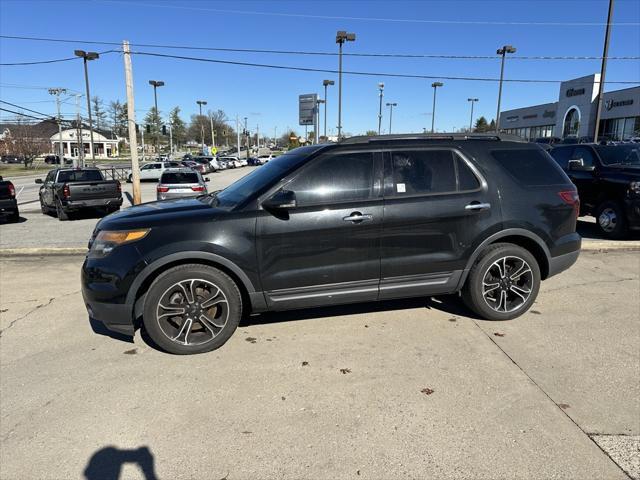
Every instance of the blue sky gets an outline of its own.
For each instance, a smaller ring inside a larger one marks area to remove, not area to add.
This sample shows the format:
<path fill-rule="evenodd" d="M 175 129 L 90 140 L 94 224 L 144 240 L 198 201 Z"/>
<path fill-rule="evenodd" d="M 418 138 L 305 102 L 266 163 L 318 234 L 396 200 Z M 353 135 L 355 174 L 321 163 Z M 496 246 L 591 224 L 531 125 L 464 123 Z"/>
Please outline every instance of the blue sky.
<path fill-rule="evenodd" d="M 57 1 L 0 0 L 0 30 L 2 34 L 72 39 L 193 46 L 336 52 L 335 34 L 338 29 L 357 33 L 357 42 L 346 44 L 344 52 L 473 55 L 494 55 L 497 48 L 505 44 L 515 45 L 519 56 L 601 56 L 604 25 L 569 25 L 573 23 L 606 23 L 608 0 L 406 1 L 176 1 Z M 180 105 L 185 119 L 197 111 L 196 99 L 205 99 L 211 108 L 224 110 L 231 118 L 248 116 L 251 130 L 257 125 L 271 136 L 276 126 L 280 135 L 287 127 L 303 132 L 305 127 L 298 127 L 298 94 L 322 92 L 322 79 L 338 77 L 329 73 L 288 71 L 150 57 L 133 56 L 137 116 L 139 123 L 154 99 L 148 79 L 164 80 L 167 85 L 158 91 L 161 113 Z M 398 102 L 393 114 L 393 132 L 415 132 L 431 125 L 432 80 L 344 75 L 343 82 L 343 131 L 357 134 L 377 127 L 378 99 L 377 82 L 386 83 L 384 102 Z M 55 110 L 53 99 L 44 88 L 14 88 L 61 86 L 84 93 L 81 61 L 43 65 L 0 67 L 0 98 L 51 115 Z M 499 60 L 420 59 L 344 57 L 344 70 L 446 76 L 499 77 Z M 474 115 L 495 116 L 498 83 L 445 80 L 437 96 L 436 129 L 442 131 L 469 125 L 469 97 L 478 97 Z M 565 80 L 600 71 L 599 60 L 514 60 L 507 62 L 505 78 Z M 336 56 L 300 56 L 272 54 L 178 50 L 132 47 L 136 50 L 227 60 L 337 70 Z M 73 56 L 73 49 L 101 51 L 116 47 L 83 43 L 51 43 L 0 39 L 0 63 L 46 60 Z M 609 56 L 640 56 L 640 0 L 616 0 L 614 22 L 637 23 L 633 26 L 615 25 L 612 32 Z M 91 91 L 105 100 L 126 100 L 122 54 L 112 53 L 90 63 Z M 559 84 L 508 83 L 503 92 L 503 110 L 557 100 Z M 611 61 L 608 65 L 607 80 L 640 81 L 640 61 Z M 337 86 L 329 89 L 329 130 L 337 126 Z M 76 101 L 69 99 L 62 112 L 73 116 Z M 383 129 L 388 129 L 388 111 L 384 110 Z M 607 85 L 607 91 L 631 85 Z"/>

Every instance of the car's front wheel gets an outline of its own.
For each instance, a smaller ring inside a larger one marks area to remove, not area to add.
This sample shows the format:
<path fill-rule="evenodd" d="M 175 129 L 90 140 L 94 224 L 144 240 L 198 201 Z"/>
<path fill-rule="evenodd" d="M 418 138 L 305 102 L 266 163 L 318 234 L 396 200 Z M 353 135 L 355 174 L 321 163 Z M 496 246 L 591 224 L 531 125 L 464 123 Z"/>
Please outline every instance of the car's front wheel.
<path fill-rule="evenodd" d="M 595 215 L 599 230 L 606 237 L 612 239 L 621 239 L 626 237 L 628 232 L 627 224 L 623 208 L 618 202 L 612 201 L 605 201 L 596 208 Z"/>
<path fill-rule="evenodd" d="M 506 243 L 498 243 L 490 246 L 482 253 L 473 266 L 463 289 L 463 299 L 468 307 L 483 318 L 490 320 L 508 320 L 519 316 L 528 310 L 536 299 L 540 287 L 541 277 L 539 266 L 534 256 L 527 250 L 517 245 Z"/>
<path fill-rule="evenodd" d="M 199 264 L 187 264 L 172 268 L 159 275 L 151 285 L 145 300 L 143 316 L 143 324 L 151 339 L 160 347 L 169 353 L 178 354 L 192 354 L 208 352 L 220 347 L 229 339 L 236 329 L 242 316 L 242 302 L 240 292 L 234 281 L 223 272 L 213 267 Z"/>

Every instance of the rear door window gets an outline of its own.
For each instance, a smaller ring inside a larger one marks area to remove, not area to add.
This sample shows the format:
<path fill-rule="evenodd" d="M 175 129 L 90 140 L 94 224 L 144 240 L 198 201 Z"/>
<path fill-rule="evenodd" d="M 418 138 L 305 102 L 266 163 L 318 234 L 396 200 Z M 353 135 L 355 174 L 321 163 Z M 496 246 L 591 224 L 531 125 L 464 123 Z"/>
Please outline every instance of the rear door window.
<path fill-rule="evenodd" d="M 160 183 L 169 184 L 186 184 L 199 183 L 199 178 L 196 172 L 166 172 L 162 175 Z"/>
<path fill-rule="evenodd" d="M 564 184 L 569 183 L 569 179 L 555 162 L 543 151 L 537 148 L 529 149 L 516 149 L 494 150 L 490 152 L 493 157 L 517 182 L 525 186 L 536 186 Z"/>

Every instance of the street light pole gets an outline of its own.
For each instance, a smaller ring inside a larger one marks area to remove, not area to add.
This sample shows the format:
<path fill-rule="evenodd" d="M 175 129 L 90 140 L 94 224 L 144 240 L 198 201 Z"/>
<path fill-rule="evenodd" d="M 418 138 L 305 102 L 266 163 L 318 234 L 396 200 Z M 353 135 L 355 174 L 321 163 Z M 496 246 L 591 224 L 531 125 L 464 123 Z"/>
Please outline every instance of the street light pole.
<path fill-rule="evenodd" d="M 161 81 L 149 80 L 149 84 L 153 86 L 154 94 L 154 98 L 156 121 L 156 154 L 159 155 L 160 153 L 159 142 L 160 130 L 160 117 L 158 109 L 157 96 L 157 87 L 163 87 L 165 82 Z"/>
<path fill-rule="evenodd" d="M 325 103 L 324 110 L 324 134 L 325 140 L 327 137 L 327 105 L 328 107 L 327 100 L 327 87 L 336 83 L 332 80 L 325 80 L 327 79 L 323 80 L 324 92 L 324 105 Z"/>
<path fill-rule="evenodd" d="M 320 106 L 321 104 L 325 104 L 325 100 L 319 99 L 317 99 L 316 104 L 317 104 L 316 109 L 316 122 L 315 143 L 319 143 L 320 136 L 319 132 L 320 124 Z M 326 105 L 325 107 L 325 119 L 326 117 Z M 326 127 L 326 122 L 325 124 L 325 129 Z"/>
<path fill-rule="evenodd" d="M 56 96 L 57 112 L 57 119 L 59 138 L 59 154 L 60 166 L 64 168 L 64 149 L 62 139 L 61 119 L 60 106 L 60 94 L 63 94 L 67 92 L 67 90 L 63 88 L 49 88 L 48 93 Z"/>
<path fill-rule="evenodd" d="M 389 132 L 387 133 L 391 134 L 392 128 L 392 121 L 393 107 L 397 106 L 397 103 L 393 102 L 395 103 L 386 103 L 386 106 L 390 107 L 389 127 Z"/>
<path fill-rule="evenodd" d="M 501 55 L 501 67 L 499 85 L 499 89 L 497 105 L 497 111 L 495 123 L 495 129 L 496 133 L 499 132 L 499 121 L 501 105 L 501 99 L 503 82 L 503 78 L 505 58 L 507 53 L 516 53 L 516 48 L 510 45 L 506 45 L 496 51 L 497 55 Z"/>
<path fill-rule="evenodd" d="M 474 103 L 478 101 L 480 99 L 476 98 L 468 98 L 468 102 L 471 102 L 471 110 L 470 119 L 469 130 L 471 133 L 472 129 L 473 121 Z"/>
<path fill-rule="evenodd" d="M 342 95 L 342 50 L 343 44 L 347 41 L 355 41 L 356 38 L 355 33 L 348 33 L 345 31 L 338 31 L 336 35 L 336 41 L 339 45 L 339 87 L 338 110 L 338 140 L 340 140 L 342 135 L 341 107 Z"/>
<path fill-rule="evenodd" d="M 196 103 L 198 104 L 199 108 L 199 121 L 201 128 L 201 154 L 204 155 L 204 126 L 202 122 L 202 105 L 207 105 L 207 102 L 202 100 L 197 100 Z"/>
<path fill-rule="evenodd" d="M 598 143 L 599 130 L 602 105 L 603 91 L 605 79 L 608 51 L 610 36 L 610 29 L 612 20 L 614 4 L 614 0 L 609 0 L 608 16 L 607 21 L 604 44 L 600 78 L 598 89 L 598 100 L 597 105 L 595 126 L 594 135 L 594 142 Z"/>
<path fill-rule="evenodd" d="M 383 94 L 384 87 L 384 83 L 380 82 L 379 84 L 378 82 L 379 92 L 379 104 L 378 125 L 378 135 L 382 134 L 381 133 L 382 110 Z"/>
<path fill-rule="evenodd" d="M 92 161 L 95 166 L 95 158 L 94 141 L 92 119 L 90 90 L 89 86 L 88 69 L 87 65 L 88 61 L 98 59 L 100 55 L 96 52 L 86 52 L 82 50 L 75 50 L 74 53 L 77 56 L 83 58 L 86 91 L 87 103 L 88 114 L 88 118 L 90 133 L 90 144 Z"/>
<path fill-rule="evenodd" d="M 434 90 L 433 96 L 432 117 L 431 133 L 434 133 L 435 120 L 436 104 L 436 96 L 437 88 L 443 86 L 443 82 L 434 82 L 433 81 L 432 86 Z"/>

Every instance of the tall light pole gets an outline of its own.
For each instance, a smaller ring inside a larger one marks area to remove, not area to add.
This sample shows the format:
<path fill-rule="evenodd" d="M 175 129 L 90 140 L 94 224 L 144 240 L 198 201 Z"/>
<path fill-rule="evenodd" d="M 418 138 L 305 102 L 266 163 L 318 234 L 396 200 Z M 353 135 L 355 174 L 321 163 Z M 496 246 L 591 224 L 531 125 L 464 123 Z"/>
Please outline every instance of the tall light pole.
<path fill-rule="evenodd" d="M 343 44 L 348 41 L 355 41 L 356 37 L 355 33 L 348 33 L 345 31 L 338 31 L 336 35 L 336 43 L 339 44 L 339 82 L 338 115 L 338 140 L 340 140 L 342 134 L 341 111 L 342 89 L 342 52 Z"/>
<path fill-rule="evenodd" d="M 149 80 L 149 84 L 153 86 L 154 94 L 154 100 L 156 119 L 156 154 L 159 155 L 160 153 L 159 142 L 160 130 L 160 117 L 158 109 L 157 96 L 157 88 L 165 85 L 163 81 Z"/>
<path fill-rule="evenodd" d="M 378 82 L 379 94 L 379 104 L 378 125 L 378 135 L 382 134 L 381 133 L 382 110 L 383 94 L 384 87 L 384 83 L 380 82 L 379 84 Z"/>
<path fill-rule="evenodd" d="M 386 103 L 386 106 L 390 107 L 389 127 L 389 132 L 387 133 L 391 134 L 392 125 L 392 121 L 393 107 L 397 107 L 397 103 Z"/>
<path fill-rule="evenodd" d="M 248 117 L 244 117 L 244 126 L 246 141 L 246 157 L 247 161 L 249 159 L 250 139 L 250 133 L 248 129 L 248 122 L 247 124 Z"/>
<path fill-rule="evenodd" d="M 82 50 L 75 50 L 74 53 L 77 56 L 83 58 L 86 91 L 87 103 L 88 114 L 88 118 L 90 133 L 90 144 L 92 160 L 95 166 L 95 158 L 94 141 L 92 121 L 91 105 L 91 101 L 89 84 L 88 69 L 87 65 L 88 61 L 94 60 L 99 58 L 99 54 L 96 52 L 86 52 Z"/>
<path fill-rule="evenodd" d="M 315 143 L 319 143 L 320 136 L 319 132 L 320 126 L 320 106 L 321 104 L 325 104 L 325 100 L 321 99 L 317 99 L 316 104 L 317 104 L 316 109 L 316 122 Z M 326 114 L 326 106 L 325 108 L 325 116 Z M 326 122 L 325 124 L 325 129 L 326 127 Z"/>
<path fill-rule="evenodd" d="M 474 103 L 478 101 L 480 99 L 476 98 L 467 98 L 468 102 L 471 102 L 471 107 L 470 120 L 469 129 L 470 133 L 472 131 L 473 119 Z"/>
<path fill-rule="evenodd" d="M 433 96 L 432 117 L 431 133 L 434 133 L 435 120 L 436 102 L 436 96 L 437 88 L 443 86 L 443 82 L 433 82 L 431 86 L 433 87 L 434 91 Z"/>
<path fill-rule="evenodd" d="M 598 97 L 594 135 L 594 142 L 598 143 L 599 132 L 602 103 L 604 82 L 605 82 L 606 68 L 610 35 L 610 29 L 612 20 L 614 4 L 614 0 L 609 0 L 608 16 L 607 21 L 604 44 L 600 78 L 598 89 Z"/>
<path fill-rule="evenodd" d="M 497 105 L 497 111 L 495 123 L 495 129 L 496 133 L 499 132 L 499 122 L 501 103 L 501 99 L 503 82 L 503 78 L 505 58 L 507 53 L 516 53 L 516 48 L 510 45 L 506 45 L 496 51 L 497 55 L 501 55 L 501 67 L 499 85 L 499 89 Z"/>
<path fill-rule="evenodd" d="M 335 84 L 334 80 L 329 80 L 325 79 L 324 81 L 323 79 L 324 93 L 324 137 L 327 138 L 327 87 L 331 85 L 331 86 Z"/>
<path fill-rule="evenodd" d="M 78 149 L 78 161 L 76 166 L 83 168 L 84 166 L 84 143 L 82 129 L 82 122 L 80 110 L 80 100 L 81 94 L 76 94 L 76 117 L 77 129 L 78 143 L 77 141 Z"/>
<path fill-rule="evenodd" d="M 202 122 L 202 107 L 203 105 L 207 105 L 207 101 L 199 100 L 196 101 L 199 107 L 199 121 L 201 128 L 201 154 L 204 155 L 204 126 Z"/>
<path fill-rule="evenodd" d="M 57 112 L 57 119 L 59 138 L 59 152 L 60 166 L 64 168 L 64 149 L 62 139 L 61 119 L 60 106 L 60 95 L 64 94 L 68 91 L 63 88 L 49 88 L 48 93 L 56 96 Z"/>

